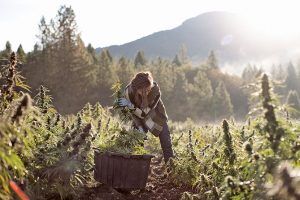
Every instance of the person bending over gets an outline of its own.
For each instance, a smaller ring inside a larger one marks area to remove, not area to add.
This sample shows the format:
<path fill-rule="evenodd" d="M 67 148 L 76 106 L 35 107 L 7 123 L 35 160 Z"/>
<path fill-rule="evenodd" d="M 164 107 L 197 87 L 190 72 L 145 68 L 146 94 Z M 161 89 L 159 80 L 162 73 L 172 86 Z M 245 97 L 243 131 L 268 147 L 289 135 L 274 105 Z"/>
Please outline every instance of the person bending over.
<path fill-rule="evenodd" d="M 160 142 L 163 153 L 165 163 L 167 163 L 170 158 L 174 157 L 168 124 L 167 125 L 168 117 L 165 107 L 161 99 L 161 93 L 160 89 L 158 85 L 153 79 L 151 72 L 139 72 L 134 76 L 130 82 L 125 88 L 124 93 L 124 97 L 118 99 L 118 104 L 123 107 L 127 107 L 131 110 L 131 114 L 133 121 L 133 126 L 141 132 L 145 134 L 149 131 L 150 132 L 157 137 L 159 137 Z"/>

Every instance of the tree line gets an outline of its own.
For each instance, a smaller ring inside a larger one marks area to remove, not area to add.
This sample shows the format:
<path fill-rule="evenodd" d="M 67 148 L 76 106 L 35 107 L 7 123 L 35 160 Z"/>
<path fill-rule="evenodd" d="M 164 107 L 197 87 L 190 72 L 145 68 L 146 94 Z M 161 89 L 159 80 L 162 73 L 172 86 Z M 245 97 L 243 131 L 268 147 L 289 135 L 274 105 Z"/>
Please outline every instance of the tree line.
<path fill-rule="evenodd" d="M 35 95 L 40 85 L 46 86 L 52 95 L 55 107 L 62 113 L 75 113 L 88 102 L 92 104 L 99 102 L 104 106 L 111 106 L 113 103 L 111 87 L 115 82 L 120 81 L 125 86 L 137 72 L 146 70 L 152 72 L 154 78 L 161 88 L 163 100 L 171 120 L 183 120 L 187 118 L 204 121 L 215 121 L 232 116 L 242 119 L 247 115 L 249 108 L 249 93 L 243 89 L 244 85 L 252 82 L 262 70 L 250 65 L 246 67 L 241 77 L 224 73 L 220 70 L 217 58 L 214 51 L 208 52 L 208 56 L 205 62 L 197 64 L 192 64 L 187 55 L 187 51 L 184 47 L 180 49 L 174 59 L 158 58 L 149 59 L 142 50 L 138 51 L 134 59 L 129 59 L 125 57 L 115 57 L 105 48 L 99 54 L 91 44 L 85 45 L 81 38 L 76 21 L 74 10 L 70 7 L 62 6 L 58 11 L 56 17 L 47 22 L 43 16 L 39 25 L 39 42 L 34 45 L 33 51 L 25 53 L 21 44 L 18 48 L 17 55 L 20 62 L 19 67 L 28 84 L 31 88 L 31 92 Z M 289 93 L 289 102 L 294 101 L 299 103 L 298 93 L 300 92 L 299 76 L 293 72 L 294 68 L 289 65 L 286 76 L 278 70 L 284 70 L 277 68 L 273 70 L 274 77 L 284 76 L 279 80 L 283 80 L 286 87 L 275 89 L 281 94 Z M 0 52 L 0 57 L 4 58 L 12 52 L 11 45 L 7 42 L 4 50 Z"/>

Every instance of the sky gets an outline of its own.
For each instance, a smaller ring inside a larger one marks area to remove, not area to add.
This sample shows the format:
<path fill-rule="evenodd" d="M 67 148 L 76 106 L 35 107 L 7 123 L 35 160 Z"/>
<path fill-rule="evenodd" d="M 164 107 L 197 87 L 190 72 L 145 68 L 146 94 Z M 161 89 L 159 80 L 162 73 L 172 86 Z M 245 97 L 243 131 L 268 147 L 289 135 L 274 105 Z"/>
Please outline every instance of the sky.
<path fill-rule="evenodd" d="M 273 34 L 281 34 L 286 37 L 291 31 L 300 33 L 300 25 L 295 31 L 295 22 L 297 25 L 300 18 L 299 5 L 300 3 L 295 0 L 252 0 L 248 1 L 242 0 L 140 0 L 0 0 L 0 49 L 3 49 L 7 40 L 11 42 L 13 50 L 16 50 L 20 43 L 26 52 L 32 50 L 35 43 L 39 41 L 35 35 L 39 34 L 38 25 L 43 15 L 47 21 L 56 16 L 57 11 L 61 5 L 71 5 L 75 12 L 79 31 L 85 44 L 91 43 L 95 47 L 106 47 L 106 46 L 123 44 L 162 30 L 166 30 L 174 28 L 182 24 L 185 20 L 210 11 L 226 11 L 245 16 L 252 20 L 258 27 Z M 283 30 L 276 30 L 278 23 L 285 27 Z"/>

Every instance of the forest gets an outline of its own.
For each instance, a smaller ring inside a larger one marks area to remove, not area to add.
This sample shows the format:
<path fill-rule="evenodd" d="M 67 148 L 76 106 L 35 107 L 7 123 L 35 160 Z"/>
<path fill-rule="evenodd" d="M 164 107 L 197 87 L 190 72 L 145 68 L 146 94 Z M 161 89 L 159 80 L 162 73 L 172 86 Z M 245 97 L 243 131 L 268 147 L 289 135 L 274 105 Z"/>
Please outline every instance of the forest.
<path fill-rule="evenodd" d="M 148 58 L 142 50 L 138 51 L 134 59 L 123 57 L 115 57 L 107 49 L 97 52 L 91 44 L 85 45 L 80 36 L 74 11 L 71 7 L 63 6 L 58 11 L 56 17 L 47 21 L 44 17 L 40 20 L 38 40 L 32 51 L 25 53 L 21 43 L 15 53 L 8 40 L 0 55 L 0 199 L 175 199 L 300 199 L 299 153 L 300 147 L 300 103 L 299 99 L 300 87 L 300 67 L 293 63 L 273 65 L 268 72 L 261 66 L 247 64 L 240 76 L 228 74 L 219 66 L 217 57 L 214 51 L 207 52 L 207 58 L 205 62 L 195 64 L 189 60 L 188 51 L 183 45 L 173 59 L 161 58 Z M 149 138 L 146 142 L 138 132 L 132 129 L 113 106 L 117 91 L 122 91 L 136 73 L 142 71 L 150 71 L 160 87 L 164 104 L 170 120 L 170 129 L 175 158 L 163 165 L 158 139 L 149 133 Z M 100 148 L 135 154 L 152 154 L 157 156 L 152 161 L 149 181 L 145 190 L 124 194 L 111 188 L 107 188 L 94 180 L 94 150 Z"/>

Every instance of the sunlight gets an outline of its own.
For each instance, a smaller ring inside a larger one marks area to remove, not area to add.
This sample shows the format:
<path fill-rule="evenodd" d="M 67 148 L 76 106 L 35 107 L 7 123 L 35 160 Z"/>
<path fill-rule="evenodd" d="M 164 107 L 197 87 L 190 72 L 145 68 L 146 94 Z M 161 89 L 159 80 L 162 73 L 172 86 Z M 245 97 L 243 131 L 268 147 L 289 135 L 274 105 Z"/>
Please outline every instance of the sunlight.
<path fill-rule="evenodd" d="M 246 19 L 253 28 L 255 30 L 259 32 L 268 36 L 273 37 L 280 39 L 289 39 L 289 37 L 294 37 L 300 34 L 300 27 L 297 22 L 300 18 L 300 12 L 296 12 L 295 8 L 284 9 L 279 6 L 282 6 L 275 3 L 265 5 L 261 5 L 259 11 L 245 14 Z"/>

